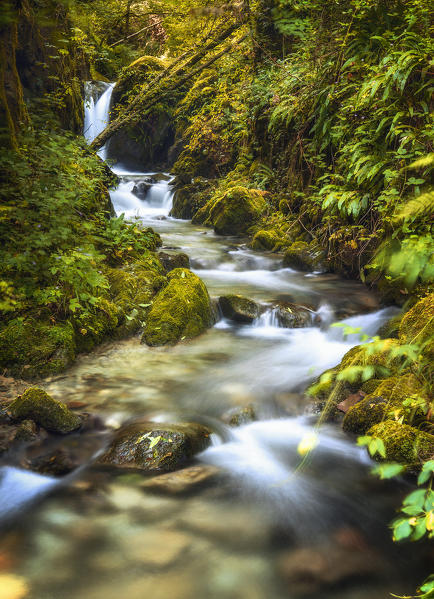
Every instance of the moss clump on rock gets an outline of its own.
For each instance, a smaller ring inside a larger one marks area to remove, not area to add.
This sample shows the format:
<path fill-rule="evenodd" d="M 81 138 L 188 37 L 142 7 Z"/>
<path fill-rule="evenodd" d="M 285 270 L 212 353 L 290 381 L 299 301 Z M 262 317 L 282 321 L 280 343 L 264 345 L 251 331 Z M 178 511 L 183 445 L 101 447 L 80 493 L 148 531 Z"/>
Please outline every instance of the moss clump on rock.
<path fill-rule="evenodd" d="M 227 295 L 219 298 L 219 305 L 223 315 L 227 318 L 236 322 L 245 323 L 250 323 L 259 316 L 260 310 L 258 304 L 249 298 L 239 295 Z"/>
<path fill-rule="evenodd" d="M 215 188 L 215 183 L 204 178 L 200 177 L 196 177 L 192 182 L 182 185 L 182 180 L 178 177 L 175 186 L 175 191 L 172 208 L 170 214 L 173 217 L 181 219 L 191 219 L 210 199 Z"/>
<path fill-rule="evenodd" d="M 22 395 L 17 397 L 9 406 L 9 410 L 13 418 L 17 420 L 32 420 L 49 431 L 66 434 L 79 428 L 82 421 L 79 416 L 75 414 L 62 403 L 54 399 L 44 391 L 38 388 L 29 388 Z"/>
<path fill-rule="evenodd" d="M 283 264 L 288 267 L 303 271 L 308 271 L 315 270 L 321 267 L 321 262 L 324 257 L 323 252 L 315 240 L 309 244 L 304 241 L 295 241 L 285 252 L 283 260 Z"/>
<path fill-rule="evenodd" d="M 211 431 L 202 425 L 195 423 L 171 424 L 141 423 L 135 423 L 120 429 L 107 452 L 100 459 L 98 463 L 123 468 L 129 468 L 150 471 L 172 471 L 180 467 L 186 460 L 205 448 L 209 445 Z"/>
<path fill-rule="evenodd" d="M 281 245 L 281 241 L 278 235 L 273 231 L 259 230 L 254 236 L 252 240 L 251 245 L 252 249 L 259 250 L 272 250 L 279 247 Z"/>
<path fill-rule="evenodd" d="M 215 233 L 223 235 L 239 235 L 247 232 L 250 227 L 258 221 L 265 210 L 266 206 L 266 202 L 264 198 L 264 192 L 240 186 L 230 187 L 224 194 L 218 193 L 194 216 L 193 222 L 202 223 L 214 227 Z"/>
<path fill-rule="evenodd" d="M 417 466 L 422 462 L 426 460 L 431 459 L 434 454 L 434 435 L 419 430 L 411 426 L 405 424 L 401 424 L 392 420 L 388 420 L 375 425 L 368 430 L 368 435 L 379 438 L 383 441 L 386 452 L 385 460 L 390 461 Z"/>
<path fill-rule="evenodd" d="M 350 432 L 359 434 L 363 434 L 374 425 L 384 420 L 384 418 L 389 406 L 389 402 L 382 397 L 366 397 L 348 410 L 343 421 L 343 428 L 346 432 Z"/>
<path fill-rule="evenodd" d="M 39 376 L 46 376 L 60 372 L 72 363 L 76 354 L 76 344 L 73 326 L 69 322 L 56 324 L 46 321 L 29 317 L 27 318 L 17 318 L 9 322 L 0 332 L 0 366 L 13 375 L 29 379 Z"/>
<path fill-rule="evenodd" d="M 409 344 L 416 344 L 420 346 L 424 346 L 428 347 L 434 336 L 434 293 L 432 293 L 415 304 L 402 318 L 399 330 L 399 338 L 402 343 Z"/>
<path fill-rule="evenodd" d="M 167 277 L 168 283 L 156 296 L 146 320 L 142 342 L 152 346 L 160 346 L 168 344 L 174 344 L 183 339 L 190 339 L 196 337 L 213 324 L 214 320 L 214 314 L 209 296 L 206 287 L 199 277 L 187 269 L 175 269 L 169 273 Z"/>

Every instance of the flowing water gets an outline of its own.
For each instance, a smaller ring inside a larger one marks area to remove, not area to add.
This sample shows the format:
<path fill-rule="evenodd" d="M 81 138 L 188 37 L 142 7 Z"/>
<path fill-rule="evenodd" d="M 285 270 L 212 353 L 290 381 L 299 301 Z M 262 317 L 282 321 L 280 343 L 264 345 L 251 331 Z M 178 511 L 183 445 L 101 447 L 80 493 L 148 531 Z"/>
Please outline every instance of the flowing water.
<path fill-rule="evenodd" d="M 243 239 L 216 236 L 211 230 L 169 217 L 172 199 L 170 174 L 133 172 L 121 163 L 113 167 L 121 182 L 111 195 L 116 212 L 160 232 L 164 249 L 188 252 L 193 270 L 205 281 L 211 296 L 241 292 L 265 305 L 264 313 L 251 325 L 235 325 L 223 319 L 201 337 L 169 348 L 148 348 L 137 337 L 106 345 L 79 360 L 71 370 L 44 385 L 55 398 L 80 401 L 114 427 L 131 418 L 144 417 L 161 422 L 200 421 L 213 426 L 213 445 L 197 457 L 196 463 L 217 467 L 219 475 L 187 496 L 174 494 L 165 489 L 151 492 L 143 475 L 105 473 L 90 466 L 63 482 L 11 468 L 2 469 L 0 514 L 21 511 L 19 521 L 6 533 L 0 547 L 0 570 L 27 582 L 30 599 L 112 599 L 125 596 L 131 599 L 180 599 L 203 596 L 219 599 L 332 599 L 378 599 L 411 591 L 427 572 L 424 552 L 392 546 L 387 525 L 407 488 L 402 484 L 384 485 L 371 476 L 368 456 L 335 426 L 316 427 L 314 417 L 306 414 L 307 402 L 302 390 L 320 373 L 338 363 L 347 350 L 361 341 L 357 331 L 344 338 L 342 329 L 328 326 L 336 320 L 372 336 L 395 310 L 379 308 L 375 297 L 359 284 L 319 273 L 304 274 L 283 267 L 280 256 L 249 251 Z M 112 85 L 96 92 L 94 86 L 87 85 L 86 137 L 93 140 L 107 121 Z M 299 329 L 280 328 L 275 303 L 287 300 L 303 304 L 312 311 L 312 326 Z M 258 421 L 230 429 L 221 419 L 227 411 L 253 405 Z M 296 448 L 306 442 L 315 448 L 303 459 Z"/>

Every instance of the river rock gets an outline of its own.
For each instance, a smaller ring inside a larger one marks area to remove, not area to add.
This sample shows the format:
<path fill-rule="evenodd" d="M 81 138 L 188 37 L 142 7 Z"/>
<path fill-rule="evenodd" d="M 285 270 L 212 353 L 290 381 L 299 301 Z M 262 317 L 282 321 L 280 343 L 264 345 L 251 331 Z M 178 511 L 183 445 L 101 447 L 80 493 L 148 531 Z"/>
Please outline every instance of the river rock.
<path fill-rule="evenodd" d="M 81 426 L 81 418 L 70 410 L 62 403 L 54 399 L 44 391 L 38 388 L 29 388 L 22 395 L 17 397 L 9 406 L 9 410 L 13 418 L 17 420 L 32 420 L 46 429 L 53 432 L 65 434 L 73 431 L 77 429 Z"/>
<path fill-rule="evenodd" d="M 152 186 L 152 182 L 149 180 L 145 180 L 139 182 L 135 184 L 132 190 L 132 193 L 137 197 L 142 200 L 146 200 L 145 199 L 149 190 Z"/>
<path fill-rule="evenodd" d="M 238 427 L 248 423 L 253 422 L 257 419 L 255 409 L 252 405 L 248 405 L 244 407 L 239 407 L 233 408 L 224 414 L 222 418 L 223 421 L 233 427 Z"/>
<path fill-rule="evenodd" d="M 300 328 L 312 326 L 314 314 L 313 311 L 303 306 L 287 302 L 282 302 L 276 306 L 277 312 L 277 318 L 280 326 L 284 328 Z"/>
<path fill-rule="evenodd" d="M 158 256 L 163 266 L 167 272 L 171 271 L 177 268 L 190 268 L 190 260 L 187 254 L 182 252 L 178 253 L 159 252 Z"/>
<path fill-rule="evenodd" d="M 184 556 L 189 547 L 192 543 L 192 538 L 187 534 L 162 528 L 156 529 L 147 529 L 132 535 L 128 535 L 124 537 L 123 554 L 127 556 L 129 560 L 139 563 L 143 566 L 152 569 L 161 569 L 171 567 Z"/>
<path fill-rule="evenodd" d="M 183 495 L 195 491 L 200 487 L 213 480 L 219 472 L 218 468 L 208 465 L 196 465 L 173 472 L 161 475 L 148 479 L 142 484 L 142 488 L 146 491 L 172 495 Z"/>
<path fill-rule="evenodd" d="M 250 323 L 258 317 L 260 313 L 260 308 L 258 304 L 249 298 L 239 295 L 227 295 L 219 298 L 219 305 L 223 315 L 227 318 L 236 322 L 243 323 Z"/>
<path fill-rule="evenodd" d="M 209 445 L 211 432 L 208 428 L 196 423 L 171 424 L 143 423 L 138 422 L 124 427 L 120 429 L 106 453 L 99 460 L 99 464 L 112 466 L 125 469 L 129 468 L 152 472 L 159 471 L 172 471 L 178 468 L 195 454 L 203 450 Z"/>
<path fill-rule="evenodd" d="M 278 572 L 288 586 L 292 595 L 313 595 L 317 597 L 338 585 L 342 585 L 351 581 L 375 579 L 381 574 L 383 565 L 379 556 L 372 551 L 366 551 L 356 547 L 344 547 L 326 545 L 317 547 L 301 548 L 282 553 L 277 563 Z"/>
<path fill-rule="evenodd" d="M 142 341 L 151 346 L 160 346 L 168 344 L 174 344 L 181 340 L 194 338 L 203 332 L 215 322 L 215 316 L 209 295 L 204 283 L 199 277 L 187 269 L 177 268 L 168 273 L 168 284 L 155 296 L 152 307 L 147 316 Z"/>

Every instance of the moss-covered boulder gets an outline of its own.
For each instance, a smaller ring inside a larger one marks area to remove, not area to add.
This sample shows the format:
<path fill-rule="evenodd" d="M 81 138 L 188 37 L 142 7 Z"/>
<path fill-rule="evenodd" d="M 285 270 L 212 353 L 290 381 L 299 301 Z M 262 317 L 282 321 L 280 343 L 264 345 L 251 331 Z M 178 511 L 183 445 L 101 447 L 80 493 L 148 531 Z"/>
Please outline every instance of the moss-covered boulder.
<path fill-rule="evenodd" d="M 224 317 L 239 323 L 250 323 L 258 317 L 260 313 L 260 307 L 256 302 L 246 297 L 239 295 L 227 295 L 219 298 L 219 307 Z"/>
<path fill-rule="evenodd" d="M 79 416 L 75 414 L 62 403 L 54 399 L 44 391 L 38 388 L 29 388 L 22 395 L 17 397 L 9 406 L 9 411 L 13 418 L 17 420 L 31 420 L 48 430 L 57 433 L 68 433 L 77 429 L 81 426 L 81 420 Z"/>
<path fill-rule="evenodd" d="M 389 407 L 389 402 L 382 397 L 366 397 L 349 409 L 344 418 L 342 426 L 345 431 L 360 434 L 364 434 L 374 425 L 384 420 L 386 414 Z"/>
<path fill-rule="evenodd" d="M 241 186 L 230 187 L 225 193 L 216 193 L 209 201 L 194 217 L 193 222 L 207 224 L 205 225 L 213 226 L 216 233 L 222 235 L 240 235 L 246 233 L 250 227 L 258 221 L 266 209 L 266 202 L 264 198 L 264 192 L 259 190 L 251 189 Z"/>
<path fill-rule="evenodd" d="M 296 241 L 290 245 L 290 246 L 285 252 L 283 260 L 284 266 L 298 270 L 305 271 L 310 271 L 319 269 L 324 258 L 324 254 L 323 252 L 316 242 L 308 243 L 304 241 Z"/>
<path fill-rule="evenodd" d="M 190 182 L 186 184 L 178 177 L 175 183 L 175 191 L 170 216 L 180 219 L 191 219 L 210 199 L 215 189 L 215 183 L 204 178 L 200 177 L 196 177 Z"/>
<path fill-rule="evenodd" d="M 28 380 L 40 376 L 46 376 L 60 372 L 70 365 L 74 359 L 77 352 L 74 329 L 70 322 L 66 322 L 57 324 L 47 320 L 30 317 L 15 318 L 0 330 L 0 367 L 6 372 L 14 376 L 20 376 Z"/>
<path fill-rule="evenodd" d="M 415 304 L 402 318 L 399 329 L 399 338 L 402 343 L 409 344 L 416 344 L 420 346 L 424 355 L 428 358 L 434 358 L 434 350 L 432 343 L 434 336 L 434 293 L 432 293 Z"/>
<path fill-rule="evenodd" d="M 123 312 L 120 306 L 104 298 L 100 298 L 98 305 L 94 308 L 93 312 L 89 312 L 84 315 L 78 316 L 73 320 L 76 332 L 75 338 L 78 351 L 83 352 L 89 352 L 106 338 L 113 336 L 116 329 L 122 323 L 124 316 Z"/>
<path fill-rule="evenodd" d="M 434 435 L 419 430 L 411 426 L 391 420 L 388 420 L 375 425 L 368 430 L 368 435 L 379 438 L 383 441 L 386 452 L 385 460 L 412 465 L 416 467 L 422 462 L 434 458 Z"/>
<path fill-rule="evenodd" d="M 174 344 L 181 340 L 194 338 L 214 324 L 215 318 L 210 298 L 205 285 L 200 278 L 189 270 L 176 268 L 167 275 L 168 284 L 155 296 L 152 307 L 146 319 L 142 341 L 151 346 L 160 346 L 168 344 Z"/>
<path fill-rule="evenodd" d="M 257 250 L 269 250 L 278 249 L 281 244 L 281 240 L 279 236 L 273 231 L 263 230 L 259 230 L 254 236 L 252 240 L 251 245 L 252 249 Z"/>
<path fill-rule="evenodd" d="M 173 471 L 180 467 L 195 454 L 205 449 L 210 443 L 211 430 L 197 423 L 168 424 L 149 423 L 135 423 L 120 429 L 108 450 L 99 460 L 100 464 L 129 469 L 135 469 L 147 471 Z"/>
<path fill-rule="evenodd" d="M 169 272 L 177 268 L 190 268 L 190 261 L 189 257 L 186 253 L 180 252 L 171 252 L 166 251 L 158 253 L 158 257 L 166 271 Z"/>

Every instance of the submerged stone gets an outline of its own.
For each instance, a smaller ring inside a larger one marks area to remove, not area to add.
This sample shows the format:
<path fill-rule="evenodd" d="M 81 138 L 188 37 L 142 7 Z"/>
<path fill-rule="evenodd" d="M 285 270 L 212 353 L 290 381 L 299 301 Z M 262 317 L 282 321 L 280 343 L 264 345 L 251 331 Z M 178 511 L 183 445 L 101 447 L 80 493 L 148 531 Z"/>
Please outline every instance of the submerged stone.
<path fill-rule="evenodd" d="M 176 268 L 168 274 L 168 284 L 156 295 L 146 320 L 142 341 L 151 346 L 160 346 L 168 344 L 174 344 L 181 340 L 194 338 L 203 332 L 214 323 L 214 314 L 210 298 L 205 285 L 199 277 L 187 269 Z"/>
<path fill-rule="evenodd" d="M 58 433 L 68 433 L 78 429 L 81 425 L 81 418 L 70 410 L 62 403 L 54 399 L 44 391 L 38 388 L 30 388 L 22 395 L 17 397 L 9 406 L 9 410 L 13 418 L 17 420 L 32 420 L 41 426 L 50 431 Z"/>
<path fill-rule="evenodd" d="M 227 318 L 236 322 L 243 323 L 250 323 L 258 317 L 260 313 L 259 305 L 255 301 L 243 296 L 234 294 L 220 297 L 219 300 L 219 305 L 223 315 Z"/>
<path fill-rule="evenodd" d="M 135 423 L 120 429 L 108 450 L 99 460 L 100 464 L 108 465 L 123 468 L 129 468 L 147 471 L 174 471 L 195 454 L 203 450 L 209 445 L 211 432 L 208 428 L 196 423 L 168 424 L 149 423 Z"/>
<path fill-rule="evenodd" d="M 146 491 L 171 495 L 184 495 L 197 490 L 200 487 L 213 480 L 220 471 L 217 467 L 209 465 L 195 465 L 173 472 L 159 475 L 149 479 L 141 487 Z"/>

